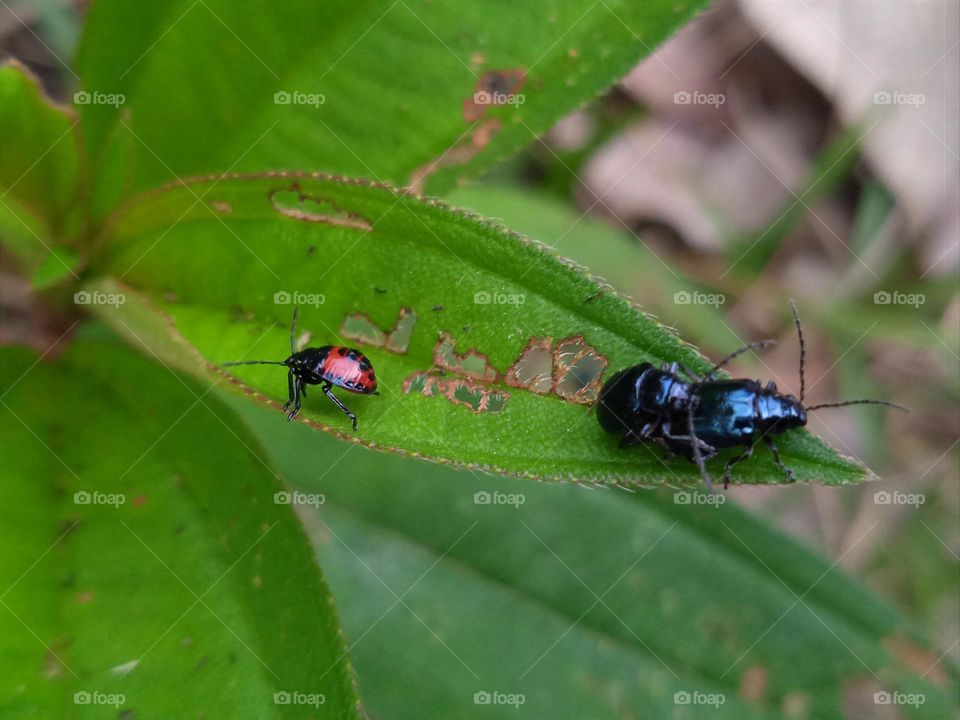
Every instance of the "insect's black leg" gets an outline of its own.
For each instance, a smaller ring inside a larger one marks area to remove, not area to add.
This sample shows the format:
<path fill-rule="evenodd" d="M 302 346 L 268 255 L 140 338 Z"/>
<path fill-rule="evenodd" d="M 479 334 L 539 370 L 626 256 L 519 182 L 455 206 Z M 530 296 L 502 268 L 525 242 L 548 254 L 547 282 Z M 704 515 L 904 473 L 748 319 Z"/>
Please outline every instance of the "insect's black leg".
<path fill-rule="evenodd" d="M 295 378 L 292 370 L 288 372 L 288 401 L 283 406 L 283 410 L 287 411 L 294 402 L 295 398 Z"/>
<path fill-rule="evenodd" d="M 293 383 L 293 394 L 292 401 L 293 407 L 287 414 L 287 418 L 291 421 L 296 417 L 300 410 L 301 404 L 300 396 L 301 388 L 301 381 L 299 377 L 294 376 Z"/>
<path fill-rule="evenodd" d="M 321 388 L 325 395 L 351 419 L 354 431 L 356 431 L 358 426 L 358 421 L 356 415 L 351 412 L 332 392 L 331 389 L 332 385 L 329 383 L 324 383 Z"/>
<path fill-rule="evenodd" d="M 703 381 L 707 381 L 711 380 L 714 374 L 726 364 L 741 355 L 752 350 L 761 349 L 774 346 L 777 342 L 773 340 L 762 340 L 747 344 L 727 356 L 714 365 L 714 367 L 704 376 Z"/>
<path fill-rule="evenodd" d="M 777 466 L 785 475 L 790 482 L 796 482 L 795 474 L 793 470 L 785 466 L 781 459 L 778 451 L 772 439 L 765 436 L 764 441 L 771 451 L 774 461 Z"/>
<path fill-rule="evenodd" d="M 694 459 L 698 466 L 704 483 L 710 492 L 714 492 L 712 482 L 706 469 L 703 457 L 700 451 L 700 442 L 695 433 L 694 428 L 694 409 L 695 403 L 691 402 L 688 406 L 687 419 L 687 427 L 690 439 Z"/>
<path fill-rule="evenodd" d="M 725 490 L 728 488 L 731 472 L 734 466 L 740 462 L 748 459 L 752 456 L 753 446 L 751 445 L 741 454 L 728 460 L 725 466 L 722 481 Z"/>

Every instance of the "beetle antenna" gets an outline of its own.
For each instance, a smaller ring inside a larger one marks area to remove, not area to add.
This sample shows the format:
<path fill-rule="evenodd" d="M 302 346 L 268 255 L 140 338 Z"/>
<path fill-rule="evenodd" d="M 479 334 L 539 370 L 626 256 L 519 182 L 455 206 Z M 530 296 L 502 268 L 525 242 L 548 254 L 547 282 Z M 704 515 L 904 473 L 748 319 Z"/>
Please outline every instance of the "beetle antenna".
<path fill-rule="evenodd" d="M 242 365 L 258 365 L 262 364 L 271 365 L 277 365 L 286 366 L 286 362 L 274 361 L 269 361 L 256 360 L 252 361 L 241 361 L 224 363 L 222 366 L 227 367 Z"/>
<path fill-rule="evenodd" d="M 887 406 L 910 412 L 910 409 L 902 405 L 895 403 L 881 400 L 865 399 L 859 399 L 848 401 L 824 403 L 807 407 L 804 410 L 811 411 L 822 408 L 830 408 L 841 407 L 860 404 L 870 404 Z"/>
<path fill-rule="evenodd" d="M 795 303 L 791 298 L 790 304 L 793 317 L 798 334 L 800 351 L 800 392 L 799 399 L 802 404 L 805 394 L 805 343 L 798 311 Z"/>
<path fill-rule="evenodd" d="M 296 354 L 295 337 L 298 313 L 298 308 L 299 307 L 295 306 L 293 312 L 293 316 L 290 334 L 290 339 L 291 355 Z"/>

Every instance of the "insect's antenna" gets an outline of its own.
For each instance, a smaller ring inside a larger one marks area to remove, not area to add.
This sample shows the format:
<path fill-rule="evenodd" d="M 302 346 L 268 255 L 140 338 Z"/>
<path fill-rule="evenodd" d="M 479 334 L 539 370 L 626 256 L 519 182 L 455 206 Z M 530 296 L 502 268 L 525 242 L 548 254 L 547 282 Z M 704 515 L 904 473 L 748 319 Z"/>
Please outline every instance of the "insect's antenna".
<path fill-rule="evenodd" d="M 791 309 L 798 334 L 800 351 L 800 392 L 799 399 L 802 404 L 805 394 L 805 343 L 800 320 L 797 308 L 795 303 L 791 298 L 790 303 Z"/>
<path fill-rule="evenodd" d="M 252 361 L 242 361 L 223 363 L 222 366 L 227 367 L 242 365 L 260 365 L 264 364 L 269 365 L 277 365 L 286 366 L 286 363 L 278 361 L 269 361 L 256 360 Z"/>
<path fill-rule="evenodd" d="M 842 407 L 851 405 L 866 404 L 880 405 L 887 406 L 910 412 L 910 408 L 894 403 L 881 400 L 865 399 L 828 403 L 824 403 L 812 406 L 806 407 L 806 411 L 812 411 L 816 409 Z"/>
<path fill-rule="evenodd" d="M 293 318 L 291 327 L 290 338 L 291 355 L 296 354 L 295 339 L 295 334 L 297 322 L 298 312 L 298 307 L 295 305 L 293 313 Z"/>

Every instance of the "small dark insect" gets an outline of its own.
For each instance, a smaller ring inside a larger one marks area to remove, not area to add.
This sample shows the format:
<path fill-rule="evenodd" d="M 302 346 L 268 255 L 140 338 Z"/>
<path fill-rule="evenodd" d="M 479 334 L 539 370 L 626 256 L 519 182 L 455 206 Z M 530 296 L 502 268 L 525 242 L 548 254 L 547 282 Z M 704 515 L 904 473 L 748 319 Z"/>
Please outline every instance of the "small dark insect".
<path fill-rule="evenodd" d="M 599 298 L 604 294 L 600 291 L 597 292 L 587 297 L 585 300 L 586 303 L 590 303 Z"/>
<path fill-rule="evenodd" d="M 372 364 L 361 352 L 348 347 L 331 345 L 296 351 L 295 338 L 298 309 L 294 308 L 290 337 L 291 354 L 285 361 L 245 361 L 225 363 L 224 367 L 261 364 L 284 366 L 288 368 L 288 380 L 289 398 L 283 409 L 291 422 L 301 409 L 301 397 L 306 397 L 306 385 L 320 385 L 323 393 L 350 418 L 355 432 L 358 426 L 357 417 L 332 393 L 331 386 L 338 386 L 350 392 L 361 394 L 377 394 L 377 382 Z"/>
<path fill-rule="evenodd" d="M 445 309 L 443 305 L 438 304 L 432 306 L 432 310 L 437 312 L 442 311 Z"/>
<path fill-rule="evenodd" d="M 902 406 L 881 400 L 858 400 L 804 406 L 805 382 L 804 372 L 805 344 L 796 305 L 791 300 L 791 307 L 798 334 L 800 349 L 800 398 L 780 393 L 772 380 L 764 387 L 758 381 L 743 379 L 713 380 L 714 375 L 727 363 L 745 352 L 775 345 L 773 340 L 750 343 L 724 358 L 701 377 L 674 362 L 657 369 L 647 362 L 618 372 L 603 385 L 597 405 L 598 421 L 606 431 L 622 435 L 621 447 L 627 447 L 643 441 L 657 441 L 673 453 L 680 454 L 696 462 L 706 486 L 712 490 L 712 482 L 704 464 L 722 448 L 745 446 L 745 451 L 727 461 L 721 481 L 727 488 L 734 465 L 750 457 L 757 442 L 763 441 L 771 451 L 776 465 L 791 481 L 795 481 L 795 473 L 784 465 L 772 437 L 806 425 L 808 412 L 823 408 L 862 404 L 878 404 L 908 410 Z M 690 380 L 681 380 L 680 371 Z"/>
<path fill-rule="evenodd" d="M 313 257 L 316 251 L 316 245 L 312 245 L 308 247 L 307 253 L 308 257 Z"/>
<path fill-rule="evenodd" d="M 383 294 L 387 293 L 387 290 L 379 287 L 374 287 L 375 292 L 378 294 Z"/>

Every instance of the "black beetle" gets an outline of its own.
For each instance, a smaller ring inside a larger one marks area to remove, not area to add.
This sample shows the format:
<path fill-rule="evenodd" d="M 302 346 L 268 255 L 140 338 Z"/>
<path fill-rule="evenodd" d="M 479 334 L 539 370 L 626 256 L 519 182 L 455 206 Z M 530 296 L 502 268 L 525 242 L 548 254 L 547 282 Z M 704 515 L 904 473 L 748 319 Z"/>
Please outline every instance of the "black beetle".
<path fill-rule="evenodd" d="M 646 440 L 656 441 L 666 446 L 671 453 L 684 455 L 697 463 L 706 486 L 712 489 L 712 482 L 704 464 L 722 448 L 745 447 L 745 451 L 727 461 L 722 479 L 727 488 L 733 466 L 751 456 L 755 444 L 762 440 L 771 451 L 777 467 L 793 482 L 796 476 L 782 461 L 772 437 L 806 425 L 808 412 L 823 408 L 862 404 L 884 405 L 906 410 L 903 406 L 880 400 L 860 400 L 804 405 L 805 385 L 804 369 L 805 347 L 801 324 L 795 304 L 791 300 L 791 307 L 798 334 L 800 349 L 800 397 L 780 393 L 772 380 L 765 387 L 758 381 L 746 379 L 713 379 L 716 372 L 733 359 L 745 352 L 774 345 L 772 339 L 750 343 L 727 356 L 701 377 L 674 362 L 657 369 L 647 362 L 618 372 L 603 385 L 597 405 L 598 422 L 605 431 L 622 435 L 621 446 L 625 447 Z M 682 371 L 690 380 L 685 382 L 678 374 Z"/>

